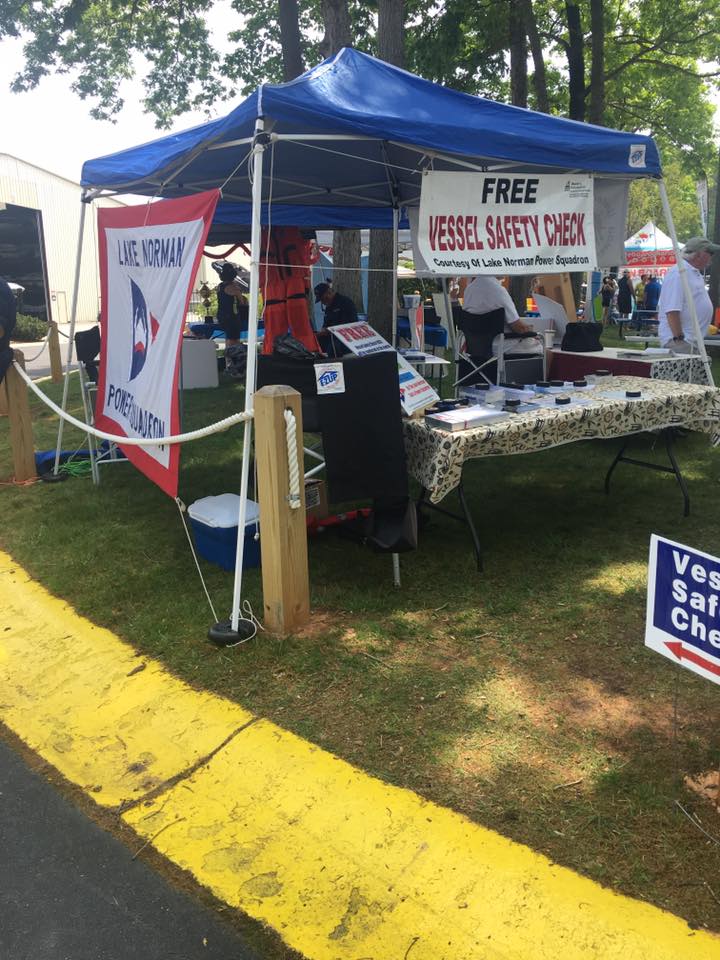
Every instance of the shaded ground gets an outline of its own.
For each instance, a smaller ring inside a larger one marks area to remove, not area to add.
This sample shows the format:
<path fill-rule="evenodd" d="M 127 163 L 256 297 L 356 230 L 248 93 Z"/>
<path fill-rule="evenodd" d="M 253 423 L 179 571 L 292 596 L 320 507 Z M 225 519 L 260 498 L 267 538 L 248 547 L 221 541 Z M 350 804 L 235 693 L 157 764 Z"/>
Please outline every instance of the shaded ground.
<path fill-rule="evenodd" d="M 452 521 L 433 518 L 416 553 L 403 557 L 403 590 L 392 589 L 390 561 L 331 535 L 310 542 L 313 623 L 300 635 L 283 639 L 263 637 L 237 650 L 217 650 L 204 640 L 210 620 L 175 505 L 129 466 L 109 468 L 99 489 L 78 478 L 59 485 L 0 489 L 4 518 L 0 542 L 33 575 L 95 622 L 106 625 L 192 683 L 219 692 L 390 782 L 407 786 L 620 891 L 648 900 L 713 930 L 720 930 L 719 846 L 685 816 L 676 801 L 714 838 L 720 836 L 720 821 L 713 805 L 685 787 L 683 778 L 718 768 L 717 688 L 643 648 L 647 552 L 650 533 L 664 534 L 712 554 L 720 553 L 720 518 L 715 502 L 720 461 L 704 436 L 681 439 L 677 452 L 689 483 L 694 513 L 684 521 L 680 494 L 672 478 L 621 466 L 616 473 L 610 498 L 601 490 L 617 442 L 582 443 L 527 456 L 470 463 L 465 483 L 486 550 L 486 573 L 478 577 L 467 532 Z M 180 493 L 185 500 L 238 489 L 240 430 L 184 448 Z M 186 395 L 186 428 L 200 425 L 240 407 L 241 391 L 230 385 Z M 231 577 L 207 566 L 208 585 L 219 612 L 230 607 Z M 51 446 L 55 424 L 37 411 L 39 445 Z M 249 598 L 260 608 L 259 574 L 248 574 Z M 9 474 L 7 447 L 0 445 L 0 478 Z M 650 439 L 639 440 L 644 455 L 654 455 Z M 0 423 L 0 444 L 6 444 L 6 425 Z"/>

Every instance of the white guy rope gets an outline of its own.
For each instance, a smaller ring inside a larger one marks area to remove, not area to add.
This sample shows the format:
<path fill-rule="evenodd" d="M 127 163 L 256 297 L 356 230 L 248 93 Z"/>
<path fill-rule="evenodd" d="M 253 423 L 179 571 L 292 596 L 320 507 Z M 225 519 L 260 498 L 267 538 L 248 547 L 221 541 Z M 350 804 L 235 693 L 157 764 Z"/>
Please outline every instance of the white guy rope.
<path fill-rule="evenodd" d="M 286 437 L 288 454 L 289 486 L 288 501 L 291 509 L 297 509 L 301 506 L 299 473 L 300 475 L 297 453 L 297 425 L 295 417 L 291 409 L 285 409 L 284 414 L 286 425 Z"/>
<path fill-rule="evenodd" d="M 395 272 L 392 267 L 386 268 L 373 268 L 361 266 L 359 267 L 345 267 L 334 265 L 328 267 L 329 270 L 343 272 L 341 271 L 368 273 L 387 273 L 392 274 Z M 313 266 L 317 266 L 317 262 L 313 264 L 301 268 L 296 264 L 284 264 L 264 259 L 260 261 L 260 266 L 264 268 L 271 267 L 277 267 L 285 269 L 305 270 L 309 273 Z"/>
<path fill-rule="evenodd" d="M 183 526 L 200 579 L 204 591 L 214 620 L 217 622 L 218 618 L 207 588 L 197 556 L 192 538 L 189 531 L 185 516 L 187 509 L 186 505 L 179 497 L 175 497 L 175 501 L 178 508 Z"/>
<path fill-rule="evenodd" d="M 126 437 L 122 435 L 112 434 L 99 430 L 87 423 L 81 421 L 64 411 L 40 390 L 17 362 L 14 363 L 15 368 L 26 383 L 41 400 L 62 419 L 86 433 L 101 439 L 117 443 L 124 446 L 161 446 L 182 443 L 202 438 L 223 431 L 240 422 L 252 419 L 253 411 L 245 411 L 234 414 L 229 417 L 194 431 L 172 436 L 157 438 Z"/>

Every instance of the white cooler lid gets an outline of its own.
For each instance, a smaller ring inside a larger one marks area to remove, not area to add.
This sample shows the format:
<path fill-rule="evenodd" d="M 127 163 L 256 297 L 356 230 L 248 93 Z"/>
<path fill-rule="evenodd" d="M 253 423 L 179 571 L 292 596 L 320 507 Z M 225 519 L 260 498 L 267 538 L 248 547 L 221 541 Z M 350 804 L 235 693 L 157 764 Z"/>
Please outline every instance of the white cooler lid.
<path fill-rule="evenodd" d="M 191 519 L 210 527 L 222 528 L 237 527 L 240 503 L 240 495 L 227 493 L 221 495 L 202 498 L 191 504 L 188 509 Z M 248 499 L 246 506 L 246 523 L 255 522 L 259 515 L 259 507 L 255 501 Z"/>

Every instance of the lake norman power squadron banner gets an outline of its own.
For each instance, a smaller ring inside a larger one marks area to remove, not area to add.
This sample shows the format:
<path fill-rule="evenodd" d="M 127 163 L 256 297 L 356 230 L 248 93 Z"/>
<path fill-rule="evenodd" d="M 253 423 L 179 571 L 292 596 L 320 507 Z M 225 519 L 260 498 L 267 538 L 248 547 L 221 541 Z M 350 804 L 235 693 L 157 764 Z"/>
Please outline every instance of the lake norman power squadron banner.
<path fill-rule="evenodd" d="M 583 174 L 554 174 L 450 173 L 430 171 L 423 175 L 417 239 L 418 249 L 429 269 L 437 274 L 454 275 L 550 273 L 572 271 L 586 271 L 594 267 L 596 258 L 593 213 L 593 178 Z"/>
<path fill-rule="evenodd" d="M 220 192 L 213 190 L 191 197 L 129 207 L 100 209 L 98 215 L 102 310 L 102 347 L 95 423 L 101 430 L 130 437 L 159 438 L 180 433 L 178 387 L 183 328 L 191 291 Z M 172 497 L 177 495 L 180 445 L 125 446 L 122 451 L 145 474 Z"/>

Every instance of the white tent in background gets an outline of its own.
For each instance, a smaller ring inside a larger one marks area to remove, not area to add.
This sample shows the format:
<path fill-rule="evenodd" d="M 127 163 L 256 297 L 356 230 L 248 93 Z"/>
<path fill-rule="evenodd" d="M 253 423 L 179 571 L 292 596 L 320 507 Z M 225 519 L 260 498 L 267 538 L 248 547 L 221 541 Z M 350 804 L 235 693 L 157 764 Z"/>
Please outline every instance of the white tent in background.
<path fill-rule="evenodd" d="M 653 222 L 649 221 L 646 225 L 625 241 L 625 263 L 633 276 L 650 273 L 660 276 L 664 276 L 668 269 L 676 264 L 676 259 L 672 239 L 656 226 Z"/>

